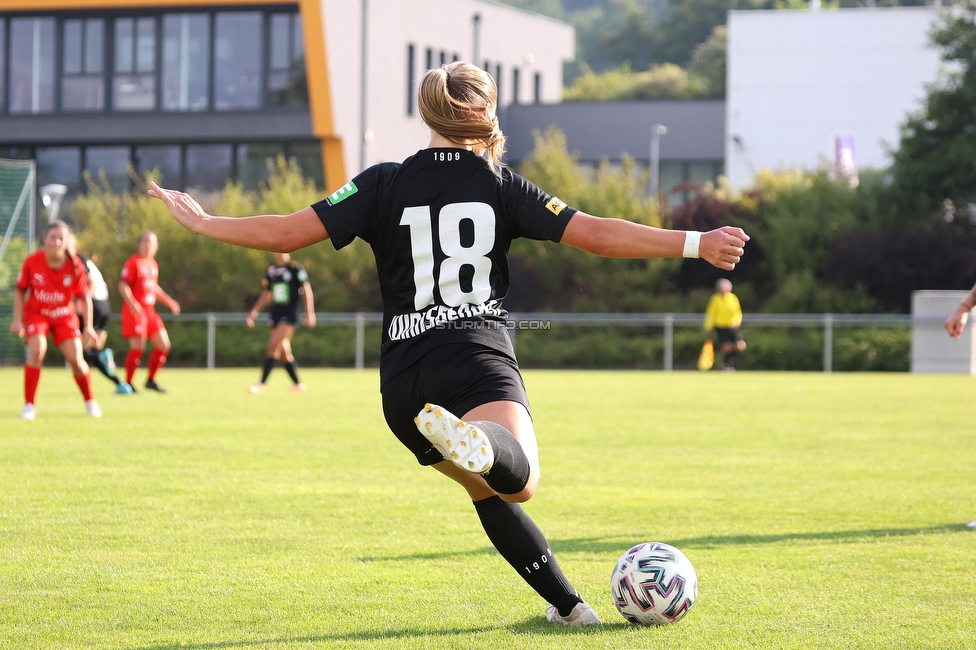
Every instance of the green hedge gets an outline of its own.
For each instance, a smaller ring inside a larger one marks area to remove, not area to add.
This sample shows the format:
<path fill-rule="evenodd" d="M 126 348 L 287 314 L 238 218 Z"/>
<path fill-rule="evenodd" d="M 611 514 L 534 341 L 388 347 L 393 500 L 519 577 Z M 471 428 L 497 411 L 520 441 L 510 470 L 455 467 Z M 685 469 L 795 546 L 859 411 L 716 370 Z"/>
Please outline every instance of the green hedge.
<path fill-rule="evenodd" d="M 662 328 L 554 326 L 549 330 L 521 330 L 516 333 L 516 347 L 520 363 L 524 368 L 620 368 L 663 369 L 664 345 Z M 735 365 L 742 370 L 823 370 L 823 332 L 822 328 L 746 327 L 742 332 L 748 346 Z M 907 327 L 869 328 L 834 327 L 833 371 L 909 371 L 911 330 Z M 351 326 L 320 326 L 314 330 L 300 328 L 291 342 L 300 366 L 351 367 L 355 362 L 355 328 Z M 261 325 L 251 329 L 241 325 L 217 326 L 216 334 L 215 363 L 221 367 L 259 366 L 263 359 L 270 329 Z M 175 366 L 202 367 L 206 365 L 206 322 L 172 322 L 167 325 L 173 347 L 168 363 Z M 694 369 L 705 336 L 698 328 L 677 327 L 674 332 L 673 364 L 675 369 Z M 368 326 L 365 331 L 365 364 L 371 367 L 379 366 L 380 328 Z M 23 363 L 23 347 L 7 333 L 8 342 L 0 362 L 11 366 Z M 118 321 L 109 325 L 108 346 L 116 350 L 117 362 L 121 365 L 127 345 L 120 337 Z M 64 364 L 60 352 L 51 348 L 47 361 L 48 366 Z"/>
<path fill-rule="evenodd" d="M 553 326 L 549 331 L 518 331 L 516 338 L 517 353 L 522 367 L 571 368 L 663 368 L 664 345 L 662 328 L 620 328 Z M 823 370 L 823 330 L 819 328 L 764 327 L 760 328 L 744 328 L 742 332 L 748 348 L 736 361 L 737 368 L 759 370 Z M 907 327 L 887 328 L 842 328 L 834 327 L 833 369 L 839 371 L 909 371 L 911 330 Z M 673 365 L 675 369 L 694 369 L 705 337 L 700 330 L 693 328 L 675 328 L 673 344 Z"/>

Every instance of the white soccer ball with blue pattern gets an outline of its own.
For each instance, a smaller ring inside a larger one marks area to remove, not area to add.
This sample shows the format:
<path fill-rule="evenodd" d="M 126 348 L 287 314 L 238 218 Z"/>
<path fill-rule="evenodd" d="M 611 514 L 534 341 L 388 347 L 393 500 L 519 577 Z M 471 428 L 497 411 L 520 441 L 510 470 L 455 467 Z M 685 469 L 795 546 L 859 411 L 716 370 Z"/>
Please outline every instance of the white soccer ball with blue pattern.
<path fill-rule="evenodd" d="M 637 625 L 660 625 L 676 622 L 685 616 L 695 602 L 698 592 L 698 580 L 696 572 L 689 559 L 677 548 L 664 543 L 650 542 L 635 546 L 623 554 L 616 565 L 611 578 L 611 593 L 618 611 L 630 622 Z"/>

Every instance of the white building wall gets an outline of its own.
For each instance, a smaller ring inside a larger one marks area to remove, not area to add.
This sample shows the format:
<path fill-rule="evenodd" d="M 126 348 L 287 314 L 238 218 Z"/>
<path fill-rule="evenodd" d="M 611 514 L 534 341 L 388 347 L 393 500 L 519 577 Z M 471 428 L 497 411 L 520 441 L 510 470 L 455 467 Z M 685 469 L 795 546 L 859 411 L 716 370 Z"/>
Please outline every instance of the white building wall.
<path fill-rule="evenodd" d="M 749 186 L 756 172 L 762 168 L 812 170 L 833 160 L 833 134 L 853 134 L 858 167 L 883 168 L 891 164 L 885 146 L 897 147 L 900 127 L 909 113 L 921 107 L 927 85 L 936 80 L 940 64 L 939 52 L 929 44 L 928 33 L 937 10 L 927 7 L 805 11 L 732 11 L 729 18 L 726 173 L 735 187 Z"/>
<path fill-rule="evenodd" d="M 417 86 L 426 68 L 426 49 L 434 51 L 434 66 L 439 65 L 442 50 L 450 62 L 456 54 L 461 60 L 471 60 L 474 55 L 474 14 L 480 14 L 478 66 L 487 61 L 494 76 L 497 64 L 502 66 L 500 95 L 503 106 L 513 99 L 513 69 L 520 69 L 520 104 L 534 101 L 534 75 L 541 73 L 541 102 L 554 103 L 561 102 L 563 63 L 575 58 L 575 30 L 571 25 L 543 16 L 479 0 L 321 0 L 322 4 L 335 131 L 343 140 L 346 171 L 349 178 L 365 168 L 382 161 L 399 161 L 426 146 L 429 138 L 414 101 L 413 115 L 407 115 L 408 69 L 408 45 L 414 45 L 415 84 L 411 91 L 415 99 Z M 367 7 L 366 103 L 364 124 L 361 97 L 363 4 Z"/>

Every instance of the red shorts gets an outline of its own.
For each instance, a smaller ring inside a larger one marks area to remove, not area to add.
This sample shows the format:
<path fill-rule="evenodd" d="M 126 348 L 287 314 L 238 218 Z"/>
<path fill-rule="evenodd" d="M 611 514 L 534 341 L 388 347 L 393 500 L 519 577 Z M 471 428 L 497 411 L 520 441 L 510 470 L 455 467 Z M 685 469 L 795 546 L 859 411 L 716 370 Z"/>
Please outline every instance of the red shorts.
<path fill-rule="evenodd" d="M 127 339 L 135 337 L 146 338 L 150 338 L 157 332 L 165 329 L 162 319 L 153 308 L 143 306 L 143 314 L 134 314 L 126 303 L 121 310 L 122 337 Z"/>
<path fill-rule="evenodd" d="M 53 342 L 56 347 L 65 341 L 74 338 L 80 338 L 79 322 L 77 317 L 55 320 L 51 320 L 38 315 L 24 315 L 25 343 L 32 336 L 46 337 L 50 331 L 53 336 Z"/>

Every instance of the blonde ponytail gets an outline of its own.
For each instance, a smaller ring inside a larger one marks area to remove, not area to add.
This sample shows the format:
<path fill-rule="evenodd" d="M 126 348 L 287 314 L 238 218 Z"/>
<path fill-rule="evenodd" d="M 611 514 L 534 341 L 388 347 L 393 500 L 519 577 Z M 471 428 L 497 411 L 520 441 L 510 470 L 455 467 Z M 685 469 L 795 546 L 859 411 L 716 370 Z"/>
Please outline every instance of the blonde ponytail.
<path fill-rule="evenodd" d="M 460 145 L 476 143 L 484 148 L 489 167 L 496 176 L 500 175 L 506 140 L 499 126 L 495 110 L 497 103 L 497 89 L 494 79 L 485 71 L 467 62 L 457 61 L 428 71 L 420 83 L 418 104 L 422 119 L 433 131 Z"/>

